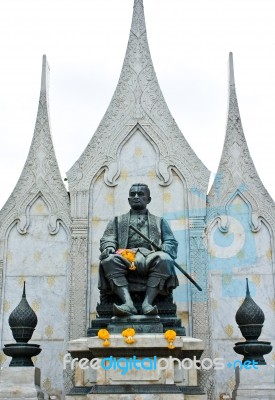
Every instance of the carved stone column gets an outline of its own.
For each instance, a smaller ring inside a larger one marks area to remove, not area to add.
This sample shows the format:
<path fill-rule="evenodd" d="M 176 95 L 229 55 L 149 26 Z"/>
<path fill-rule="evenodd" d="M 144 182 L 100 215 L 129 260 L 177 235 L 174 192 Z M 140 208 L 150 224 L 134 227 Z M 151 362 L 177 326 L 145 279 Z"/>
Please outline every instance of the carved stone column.
<path fill-rule="evenodd" d="M 0 260 L 0 302 L 2 298 L 2 294 L 3 280 L 3 260 Z"/>
<path fill-rule="evenodd" d="M 2 306 L 3 297 L 2 299 L 3 287 L 3 266 L 4 264 L 3 260 L 0 260 L 0 310 L 2 310 Z M 0 324 L 0 345 L 2 342 L 2 328 L 3 318 Z"/>
<path fill-rule="evenodd" d="M 88 281 L 87 265 L 88 261 L 88 249 L 87 245 L 88 227 L 88 221 L 85 219 L 78 219 L 73 221 L 72 228 L 71 257 L 72 262 L 71 266 L 70 281 L 70 299 L 69 322 L 69 336 L 70 340 L 86 336 L 87 320 L 86 322 L 87 314 L 87 310 L 86 297 Z"/>
<path fill-rule="evenodd" d="M 205 344 L 205 349 L 202 358 L 211 358 L 211 334 L 209 321 L 210 317 L 208 275 L 208 259 L 205 229 L 205 222 L 204 217 L 194 217 L 189 219 L 190 243 L 190 265 L 191 273 L 194 278 L 202 288 L 201 293 L 195 286 L 191 285 L 191 301 L 192 323 L 192 333 L 193 337 L 203 340 Z M 203 371 L 199 371 L 199 384 L 208 391 L 208 398 L 211 399 L 211 372 L 205 370 Z"/>

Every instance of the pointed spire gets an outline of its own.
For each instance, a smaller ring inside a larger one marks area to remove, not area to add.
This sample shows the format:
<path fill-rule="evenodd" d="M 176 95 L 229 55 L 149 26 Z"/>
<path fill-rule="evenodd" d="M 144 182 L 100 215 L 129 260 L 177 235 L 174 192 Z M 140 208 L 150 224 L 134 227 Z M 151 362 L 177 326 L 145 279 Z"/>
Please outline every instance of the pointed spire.
<path fill-rule="evenodd" d="M 138 37 L 139 37 L 144 33 L 146 32 L 146 28 L 144 12 L 143 0 L 135 0 L 134 3 L 134 7 L 132 20 L 131 31 L 134 34 Z"/>
<path fill-rule="evenodd" d="M 235 85 L 234 71 L 233 58 L 233 54 L 231 51 L 229 54 L 229 85 L 231 86 Z"/>
<path fill-rule="evenodd" d="M 40 95 L 39 100 L 37 115 L 33 137 L 28 156 L 20 177 L 10 197 L 3 208 L 0 213 L 0 217 L 12 212 L 17 221 L 19 215 L 18 230 L 22 233 L 26 233 L 29 225 L 29 214 L 28 201 L 31 202 L 38 196 L 43 196 L 51 205 L 51 215 L 49 215 L 49 229 L 52 234 L 58 232 L 60 219 L 69 225 L 70 221 L 69 212 L 69 197 L 60 174 L 53 146 L 50 129 L 48 91 L 49 69 L 46 56 L 43 54 Z"/>
<path fill-rule="evenodd" d="M 23 287 L 23 291 L 22 298 L 26 298 L 26 292 L 25 283 L 26 283 L 24 280 Z"/>
<path fill-rule="evenodd" d="M 91 166 L 91 159 L 95 167 L 103 161 L 96 161 L 97 158 L 110 160 L 110 165 L 106 165 L 109 169 L 110 173 L 105 174 L 105 182 L 111 186 L 115 185 L 115 180 L 119 175 L 116 149 L 122 142 L 126 138 L 121 138 L 121 132 L 128 133 L 138 123 L 145 131 L 149 130 L 156 133 L 156 142 L 166 148 L 171 157 L 175 154 L 175 159 L 165 160 L 158 168 L 157 175 L 163 177 L 163 184 L 170 182 L 173 178 L 168 166 L 179 164 L 179 158 L 188 187 L 196 187 L 201 193 L 206 193 L 210 173 L 190 147 L 176 123 L 168 108 L 160 88 L 152 61 L 147 36 L 143 0 L 134 0 L 133 16 L 127 48 L 119 81 L 109 106 L 97 130 L 83 153 L 67 174 L 71 193 L 79 190 L 83 190 L 83 186 L 88 189 L 95 173 Z M 118 138 L 120 143 L 114 143 L 114 138 Z"/>
<path fill-rule="evenodd" d="M 248 278 L 246 278 L 246 297 L 250 297 L 250 293 L 248 281 Z"/>
<path fill-rule="evenodd" d="M 131 111 L 134 118 L 144 118 L 144 110 L 142 110 L 141 99 L 144 92 L 148 87 L 152 80 L 156 79 L 156 75 L 154 69 L 149 47 L 147 36 L 143 2 L 143 0 L 135 0 L 134 4 L 131 28 L 125 57 L 123 66 L 116 93 L 118 92 L 118 88 L 127 82 L 129 89 L 133 92 L 135 99 L 134 106 L 135 110 Z M 143 74 L 150 73 L 150 80 Z"/>
<path fill-rule="evenodd" d="M 229 98 L 228 115 L 226 135 L 225 140 L 223 152 L 221 159 L 220 167 L 224 169 L 223 160 L 223 156 L 230 155 L 230 160 L 228 160 L 233 168 L 234 172 L 242 179 L 242 176 L 239 175 L 240 171 L 240 164 L 246 156 L 248 162 L 253 164 L 252 160 L 250 156 L 243 130 L 241 120 L 235 86 L 234 70 L 233 59 L 233 55 L 231 51 L 229 54 Z"/>
<path fill-rule="evenodd" d="M 41 83 L 41 92 L 48 92 L 48 78 L 50 70 L 49 64 L 48 64 L 47 60 L 46 55 L 43 55 L 42 62 L 42 66 Z"/>
<path fill-rule="evenodd" d="M 211 207 L 215 205 L 224 205 L 238 191 L 243 192 L 246 197 L 250 194 L 255 199 L 256 197 L 260 198 L 257 204 L 266 204 L 264 208 L 274 208 L 274 203 L 262 183 L 259 177 L 250 154 L 243 130 L 241 120 L 236 92 L 235 84 L 233 60 L 233 54 L 229 53 L 229 98 L 228 113 L 226 133 L 223 150 L 217 173 L 213 184 L 208 196 Z M 253 230 L 257 230 L 260 226 L 255 215 L 258 211 L 255 201 L 251 208 L 255 213 L 252 217 Z"/>

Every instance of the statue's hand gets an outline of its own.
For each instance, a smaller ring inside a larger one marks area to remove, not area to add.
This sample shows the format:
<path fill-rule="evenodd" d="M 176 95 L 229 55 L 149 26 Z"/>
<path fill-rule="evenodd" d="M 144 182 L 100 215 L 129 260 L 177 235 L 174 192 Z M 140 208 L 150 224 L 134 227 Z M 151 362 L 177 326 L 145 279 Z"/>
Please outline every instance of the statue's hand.
<path fill-rule="evenodd" d="M 115 249 L 112 247 L 106 247 L 108 248 L 104 249 L 100 256 L 100 260 L 102 260 L 106 258 L 109 258 L 107 257 L 111 254 L 114 254 L 115 253 Z"/>

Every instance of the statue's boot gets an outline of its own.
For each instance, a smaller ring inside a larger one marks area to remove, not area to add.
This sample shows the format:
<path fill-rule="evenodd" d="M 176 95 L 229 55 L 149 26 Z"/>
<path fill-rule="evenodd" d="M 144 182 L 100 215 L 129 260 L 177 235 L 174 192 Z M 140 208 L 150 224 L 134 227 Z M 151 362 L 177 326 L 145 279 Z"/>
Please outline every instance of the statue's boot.
<path fill-rule="evenodd" d="M 113 306 L 113 311 L 115 316 L 123 317 L 126 316 L 136 315 L 137 313 L 137 311 L 135 307 L 131 307 L 126 304 L 119 305 L 115 304 Z"/>
<path fill-rule="evenodd" d="M 158 314 L 158 310 L 156 304 L 154 307 L 153 304 L 152 304 L 155 298 L 158 294 L 159 292 L 158 288 L 154 287 L 151 287 L 147 286 L 147 288 L 144 301 L 142 305 L 142 310 L 144 315 L 156 315 Z"/>
<path fill-rule="evenodd" d="M 137 311 L 132 301 L 128 288 L 128 286 L 124 286 L 118 287 L 120 286 L 115 286 L 113 290 L 116 295 L 123 301 L 123 304 L 119 305 L 115 304 L 113 306 L 113 311 L 115 316 L 119 316 L 121 317 L 125 316 L 136 315 Z"/>

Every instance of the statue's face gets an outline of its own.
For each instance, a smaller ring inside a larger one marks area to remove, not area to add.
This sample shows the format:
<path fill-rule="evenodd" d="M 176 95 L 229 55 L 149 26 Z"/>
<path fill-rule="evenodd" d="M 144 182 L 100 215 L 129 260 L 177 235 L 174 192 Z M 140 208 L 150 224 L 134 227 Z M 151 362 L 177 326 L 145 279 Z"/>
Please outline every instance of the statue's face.
<path fill-rule="evenodd" d="M 148 203 L 149 204 L 151 200 L 148 190 L 145 186 L 139 185 L 133 185 L 130 189 L 129 193 L 129 197 L 128 199 L 130 206 L 132 210 L 142 210 L 146 209 Z"/>

